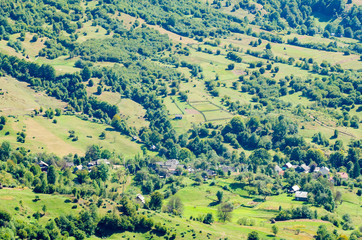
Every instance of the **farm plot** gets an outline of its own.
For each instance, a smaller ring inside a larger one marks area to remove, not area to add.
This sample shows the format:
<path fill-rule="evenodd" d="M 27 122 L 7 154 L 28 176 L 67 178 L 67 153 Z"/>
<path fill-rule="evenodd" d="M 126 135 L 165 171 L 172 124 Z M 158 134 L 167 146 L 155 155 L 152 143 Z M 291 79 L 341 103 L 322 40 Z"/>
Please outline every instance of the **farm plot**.
<path fill-rule="evenodd" d="M 213 121 L 224 120 L 232 118 L 233 116 L 232 114 L 218 106 L 208 101 L 199 101 L 197 102 L 189 102 L 191 106 L 202 114 L 205 119 L 205 121 Z"/>

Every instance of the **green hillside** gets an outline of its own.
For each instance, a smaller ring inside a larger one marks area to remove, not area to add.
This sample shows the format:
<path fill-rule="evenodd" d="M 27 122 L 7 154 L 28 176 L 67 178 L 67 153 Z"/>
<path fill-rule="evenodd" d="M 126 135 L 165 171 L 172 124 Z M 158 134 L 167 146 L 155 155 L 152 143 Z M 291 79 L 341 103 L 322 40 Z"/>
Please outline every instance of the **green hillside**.
<path fill-rule="evenodd" d="M 362 129 L 362 4 L 361 0 L 181 0 L 177 1 L 167 0 L 0 0 L 0 239 L 224 239 L 314 239 L 323 240 L 360 239 L 362 235 Z"/>

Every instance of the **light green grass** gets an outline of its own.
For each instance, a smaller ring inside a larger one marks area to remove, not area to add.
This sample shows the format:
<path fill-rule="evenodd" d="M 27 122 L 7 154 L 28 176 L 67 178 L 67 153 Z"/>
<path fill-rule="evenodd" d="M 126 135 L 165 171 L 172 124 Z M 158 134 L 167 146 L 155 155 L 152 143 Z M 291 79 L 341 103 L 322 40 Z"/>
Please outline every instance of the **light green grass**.
<path fill-rule="evenodd" d="M 60 156 L 63 156 L 72 153 L 84 154 L 88 146 L 93 144 L 97 144 L 117 154 L 123 155 L 127 157 L 133 156 L 141 151 L 140 145 L 130 140 L 130 138 L 126 137 L 115 131 L 107 125 L 94 123 L 89 121 L 82 120 L 75 116 L 64 116 L 56 117 L 57 124 L 52 123 L 52 121 L 43 117 L 35 117 L 33 118 L 24 116 L 17 119 L 10 119 L 9 123 L 5 126 L 5 130 L 1 132 L 0 139 L 3 140 L 7 140 L 14 144 L 14 147 L 23 146 L 35 152 L 41 152 L 45 151 L 49 153 L 54 153 Z M 24 130 L 24 129 L 27 135 L 25 144 L 16 143 L 16 132 Z M 71 130 L 75 131 L 75 135 L 78 136 L 78 141 L 73 141 L 68 138 L 70 129 Z M 102 132 L 106 132 L 106 139 L 102 140 L 98 137 Z M 10 135 L 4 137 L 4 131 L 9 131 Z"/>
<path fill-rule="evenodd" d="M 39 109 L 40 107 L 47 108 L 65 108 L 66 104 L 52 97 L 47 96 L 44 92 L 38 92 L 30 88 L 27 83 L 18 81 L 11 77 L 7 76 L 5 77 L 0 77 L 0 92 L 4 93 L 0 97 L 0 114 L 5 115 L 19 115 L 32 113 L 33 109 Z"/>

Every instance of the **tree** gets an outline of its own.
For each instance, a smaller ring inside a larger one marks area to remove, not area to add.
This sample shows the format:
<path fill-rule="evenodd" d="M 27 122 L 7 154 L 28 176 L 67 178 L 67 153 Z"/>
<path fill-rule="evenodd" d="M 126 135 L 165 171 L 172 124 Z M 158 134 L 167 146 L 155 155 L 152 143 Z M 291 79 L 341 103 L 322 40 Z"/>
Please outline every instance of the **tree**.
<path fill-rule="evenodd" d="M 265 48 L 270 50 L 271 48 L 271 46 L 269 42 L 266 46 L 267 47 Z"/>
<path fill-rule="evenodd" d="M 161 209 L 162 205 L 163 195 L 160 193 L 156 191 L 151 194 L 151 198 L 149 204 L 149 208 L 153 210 L 157 210 Z"/>
<path fill-rule="evenodd" d="M 275 236 L 276 236 L 279 230 L 277 226 L 275 225 L 272 226 L 272 231 Z"/>
<path fill-rule="evenodd" d="M 98 167 L 98 174 L 99 178 L 103 181 L 106 181 L 108 179 L 109 173 L 109 169 L 108 165 L 107 165 L 103 163 Z"/>
<path fill-rule="evenodd" d="M 86 182 L 89 176 L 87 175 L 89 175 L 87 170 L 78 170 L 76 173 L 78 182 L 81 184 Z"/>
<path fill-rule="evenodd" d="M 182 215 L 184 207 L 184 206 L 180 198 L 176 196 L 172 196 L 166 206 L 165 211 L 169 213 L 173 213 L 175 215 Z"/>
<path fill-rule="evenodd" d="M 211 224 L 215 221 L 214 220 L 212 213 L 207 213 L 203 220 L 203 223 L 207 224 Z"/>
<path fill-rule="evenodd" d="M 88 161 L 92 161 L 97 160 L 99 159 L 101 155 L 101 151 L 99 146 L 97 145 L 92 145 L 88 147 L 86 152 L 85 157 Z"/>
<path fill-rule="evenodd" d="M 217 198 L 219 203 L 221 203 L 223 199 L 223 192 L 222 191 L 218 191 L 216 194 Z"/>
<path fill-rule="evenodd" d="M 356 178 L 360 176 L 360 167 L 358 161 L 354 164 L 353 173 L 353 177 Z"/>
<path fill-rule="evenodd" d="M 97 93 L 95 94 L 100 95 L 101 95 L 103 90 L 102 87 L 103 86 L 98 86 L 97 89 Z"/>
<path fill-rule="evenodd" d="M 90 69 L 86 66 L 85 66 L 81 72 L 81 74 L 83 81 L 88 81 L 91 77 L 92 74 Z"/>
<path fill-rule="evenodd" d="M 55 184 L 56 180 L 57 180 L 57 176 L 55 168 L 52 164 L 48 169 L 47 174 L 47 178 L 48 184 Z"/>
<path fill-rule="evenodd" d="M 44 216 L 45 214 L 47 210 L 47 209 L 46 205 L 43 205 L 42 209 Z"/>
<path fill-rule="evenodd" d="M 233 206 L 231 203 L 222 203 L 218 208 L 218 213 L 217 211 L 218 217 L 218 218 L 220 222 L 231 221 L 232 216 Z"/>
<path fill-rule="evenodd" d="M 227 70 L 233 70 L 235 66 L 234 63 L 232 63 L 227 66 Z"/>
<path fill-rule="evenodd" d="M 259 240 L 260 239 L 259 236 L 258 232 L 254 231 L 253 231 L 249 233 L 248 236 L 247 240 Z"/>
<path fill-rule="evenodd" d="M 8 212 L 1 210 L 0 211 L 0 227 L 3 227 L 6 223 L 10 222 L 11 218 L 11 216 Z"/>

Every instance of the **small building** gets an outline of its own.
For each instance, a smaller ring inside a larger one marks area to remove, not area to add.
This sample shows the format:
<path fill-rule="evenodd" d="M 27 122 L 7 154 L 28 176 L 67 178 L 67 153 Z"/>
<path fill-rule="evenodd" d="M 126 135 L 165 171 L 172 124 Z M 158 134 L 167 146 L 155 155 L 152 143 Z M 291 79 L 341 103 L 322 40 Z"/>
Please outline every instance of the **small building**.
<path fill-rule="evenodd" d="M 295 185 L 292 187 L 291 188 L 289 191 L 293 193 L 299 191 L 300 189 L 301 188 L 297 185 Z"/>
<path fill-rule="evenodd" d="M 216 176 L 216 172 L 213 170 L 208 169 L 207 171 L 206 169 L 206 174 L 208 177 L 212 177 Z"/>
<path fill-rule="evenodd" d="M 74 163 L 72 162 L 66 162 L 63 168 L 63 169 L 72 168 L 74 165 Z"/>
<path fill-rule="evenodd" d="M 330 168 L 325 167 L 321 167 L 319 171 L 319 173 L 321 173 L 323 175 L 329 175 L 330 170 L 328 169 Z"/>
<path fill-rule="evenodd" d="M 83 169 L 83 166 L 81 165 L 79 165 L 74 168 L 74 172 L 75 172 L 79 171 Z"/>
<path fill-rule="evenodd" d="M 348 179 L 349 178 L 347 173 L 343 172 L 337 172 L 336 174 L 342 179 Z"/>
<path fill-rule="evenodd" d="M 183 119 L 183 115 L 179 114 L 175 115 L 175 118 L 173 119 L 178 120 L 182 120 Z"/>
<path fill-rule="evenodd" d="M 275 172 L 280 176 L 283 176 L 284 174 L 284 172 L 282 168 L 280 168 L 277 164 L 274 168 Z"/>
<path fill-rule="evenodd" d="M 283 164 L 283 169 L 289 169 L 294 168 L 294 169 L 298 166 L 294 165 L 293 165 L 289 162 L 287 163 L 284 165 Z"/>
<path fill-rule="evenodd" d="M 110 161 L 107 159 L 99 159 L 96 161 L 96 165 L 107 164 L 105 165 L 110 165 Z"/>
<path fill-rule="evenodd" d="M 47 171 L 49 166 L 48 164 L 42 161 L 38 162 L 38 164 L 42 171 Z"/>
<path fill-rule="evenodd" d="M 308 192 L 301 191 L 297 191 L 296 193 L 295 191 L 295 200 L 300 201 L 307 201 L 308 199 Z"/>
<path fill-rule="evenodd" d="M 302 173 L 309 173 L 310 169 L 310 167 L 305 164 L 301 164 L 303 165 L 298 166 L 296 169 L 297 172 Z"/>
<path fill-rule="evenodd" d="M 142 203 L 143 204 L 145 204 L 145 199 L 143 195 L 139 194 L 137 194 L 136 199 L 138 201 Z"/>
<path fill-rule="evenodd" d="M 168 172 L 173 174 L 175 173 L 177 168 L 181 168 L 181 169 L 185 168 L 185 166 L 181 164 L 179 164 L 179 161 L 175 159 L 171 159 L 164 162 L 156 162 L 155 165 L 159 166 L 161 170 L 162 169 L 168 171 Z"/>
<path fill-rule="evenodd" d="M 153 151 L 156 150 L 156 146 L 155 145 L 151 145 L 153 146 L 150 146 L 149 150 Z"/>
<path fill-rule="evenodd" d="M 228 174 L 229 172 L 232 173 L 238 173 L 239 171 L 237 168 L 229 166 L 228 166 L 223 165 L 219 166 L 219 170 L 220 168 L 224 173 Z"/>

